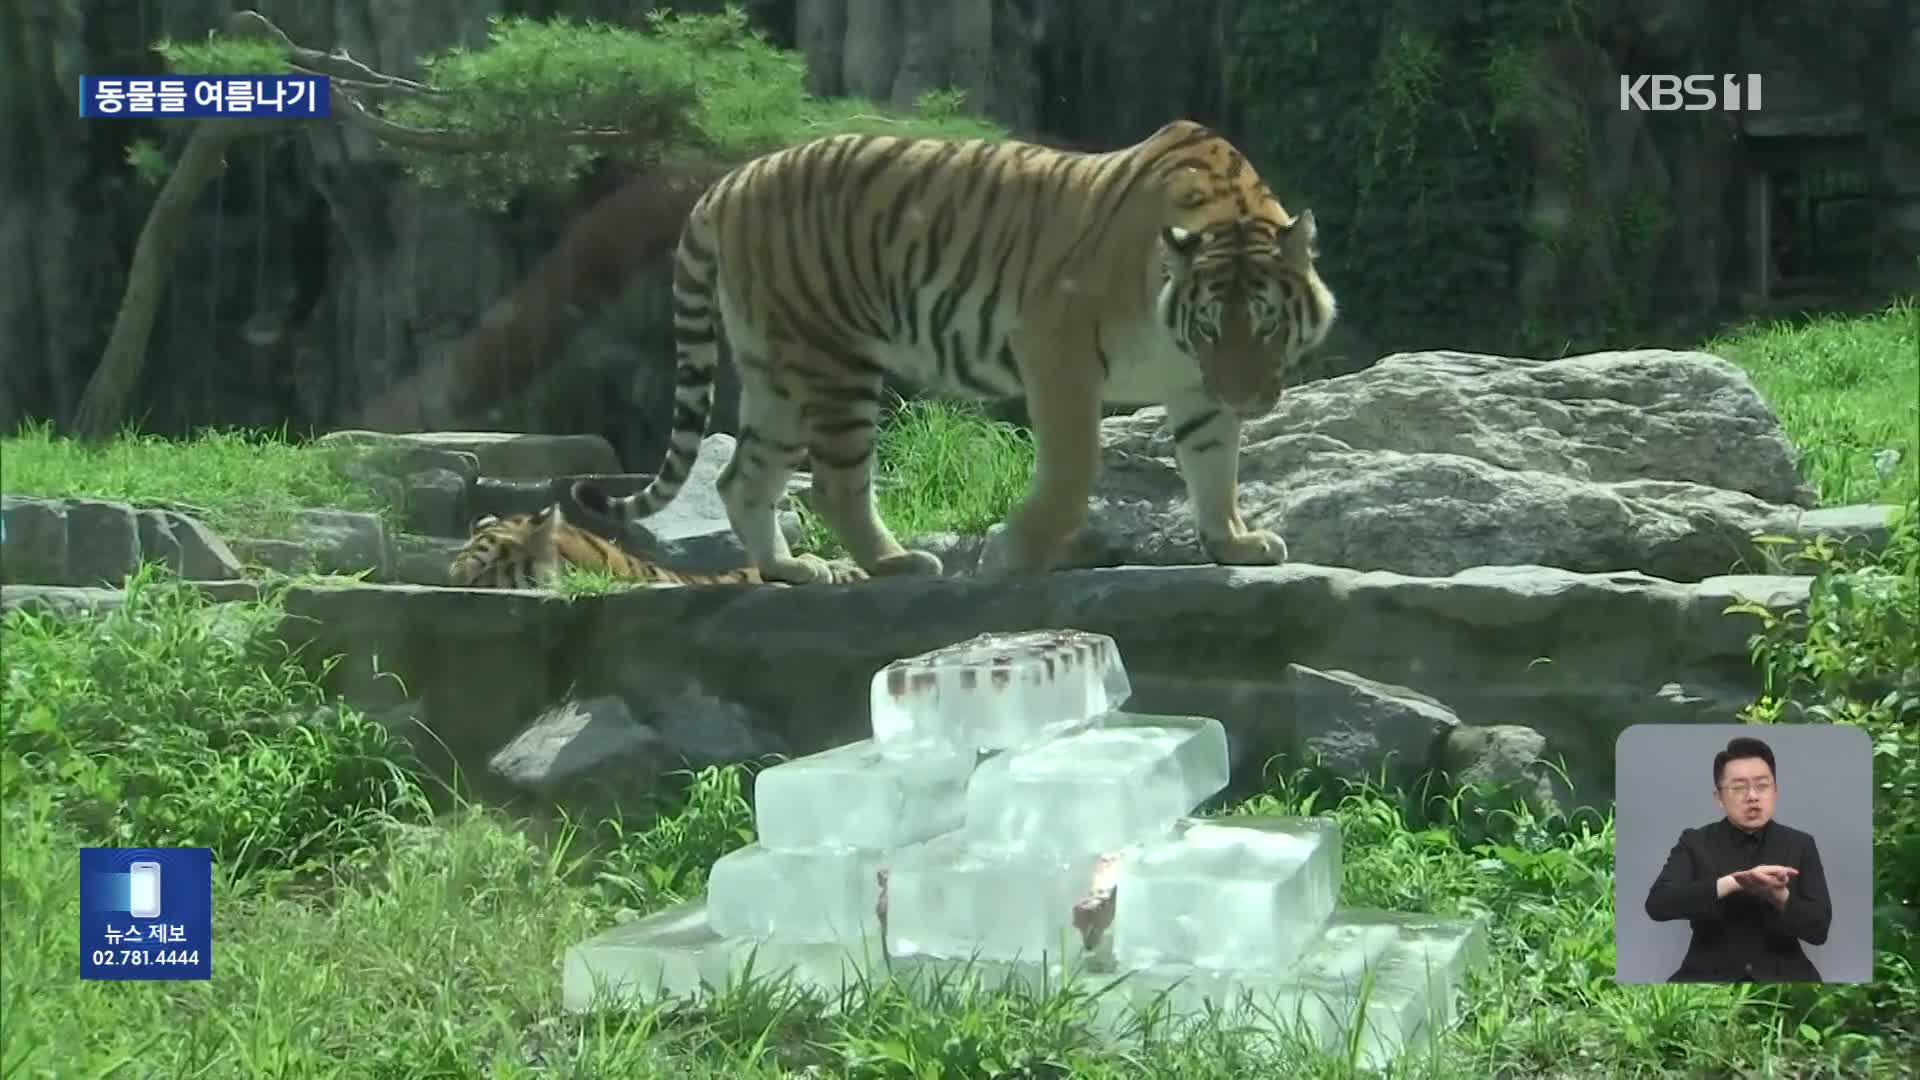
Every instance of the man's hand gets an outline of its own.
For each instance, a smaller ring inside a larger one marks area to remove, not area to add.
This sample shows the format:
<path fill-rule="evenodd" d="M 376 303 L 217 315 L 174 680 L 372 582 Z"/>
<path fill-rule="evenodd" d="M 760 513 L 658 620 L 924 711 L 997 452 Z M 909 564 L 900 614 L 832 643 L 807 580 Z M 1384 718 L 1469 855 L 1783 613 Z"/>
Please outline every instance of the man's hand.
<path fill-rule="evenodd" d="M 1741 890 L 1768 900 L 1777 908 L 1783 908 L 1788 898 L 1788 884 L 1799 872 L 1796 868 L 1766 864 L 1728 875 L 1734 886 Z"/>

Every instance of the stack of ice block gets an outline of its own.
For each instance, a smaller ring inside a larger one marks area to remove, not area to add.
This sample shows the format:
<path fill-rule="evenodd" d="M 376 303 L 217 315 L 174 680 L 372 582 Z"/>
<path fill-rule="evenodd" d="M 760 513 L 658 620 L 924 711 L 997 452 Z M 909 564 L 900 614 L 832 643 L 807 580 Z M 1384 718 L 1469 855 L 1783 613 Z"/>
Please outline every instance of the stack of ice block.
<path fill-rule="evenodd" d="M 1212 718 L 1126 713 L 1129 680 L 1111 638 L 1072 629 L 984 635 L 886 665 L 871 680 L 872 738 L 765 769 L 755 783 L 758 841 L 717 861 L 705 897 L 616 928 L 568 951 L 564 993 L 570 1008 L 586 1008 L 598 984 L 621 996 L 688 995 L 723 986 L 745 974 L 785 976 L 831 994 L 858 978 L 963 969 L 977 979 L 1053 982 L 1076 970 L 1132 973 L 1099 1003 L 1110 1021 L 1162 995 L 1178 1014 L 1252 1006 L 1258 1017 L 1300 1026 L 1330 1047 L 1340 1040 L 1363 973 L 1370 973 L 1364 1045 L 1370 1060 L 1384 1060 L 1429 1026 L 1450 1021 L 1451 1000 L 1481 939 L 1478 924 L 1337 910 L 1341 838 L 1331 818 L 1188 816 L 1227 785 L 1229 764 L 1225 730 Z"/>

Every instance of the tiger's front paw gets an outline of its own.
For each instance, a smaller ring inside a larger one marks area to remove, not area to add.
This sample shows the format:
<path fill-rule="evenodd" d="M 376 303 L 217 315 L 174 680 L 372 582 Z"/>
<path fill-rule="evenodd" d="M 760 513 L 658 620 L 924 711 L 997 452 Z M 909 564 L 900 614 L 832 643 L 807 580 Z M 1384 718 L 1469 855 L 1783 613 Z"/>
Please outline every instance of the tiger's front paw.
<path fill-rule="evenodd" d="M 801 586 L 819 584 L 843 584 L 867 579 L 866 573 L 848 560 L 828 560 L 810 553 L 804 553 L 782 560 L 777 560 L 762 569 L 761 576 L 767 582 Z"/>
<path fill-rule="evenodd" d="M 945 567 L 939 557 L 928 551 L 911 549 L 891 557 L 879 560 L 872 571 L 874 577 L 920 576 L 943 576 Z"/>
<path fill-rule="evenodd" d="M 1224 565 L 1278 565 L 1286 563 L 1290 554 L 1285 541 L 1273 531 L 1261 529 L 1243 532 L 1229 537 L 1205 540 L 1208 553 L 1215 562 Z"/>
<path fill-rule="evenodd" d="M 831 584 L 847 584 L 869 580 L 868 572 L 849 559 L 837 559 L 824 561 Z"/>

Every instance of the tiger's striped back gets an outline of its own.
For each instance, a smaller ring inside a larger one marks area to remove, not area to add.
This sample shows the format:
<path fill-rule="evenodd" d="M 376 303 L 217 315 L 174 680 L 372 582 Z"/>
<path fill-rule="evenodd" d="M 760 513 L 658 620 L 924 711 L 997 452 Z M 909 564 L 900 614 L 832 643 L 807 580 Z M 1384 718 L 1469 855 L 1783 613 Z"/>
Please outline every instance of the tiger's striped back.
<path fill-rule="evenodd" d="M 654 561 L 631 554 L 594 533 L 567 522 L 557 502 L 534 514 L 521 514 L 503 518 L 486 514 L 472 523 L 468 543 L 452 558 L 449 581 L 457 587 L 492 589 L 553 589 L 566 566 L 607 575 L 649 587 L 764 584 L 757 570 L 751 567 L 707 573 L 673 570 Z"/>

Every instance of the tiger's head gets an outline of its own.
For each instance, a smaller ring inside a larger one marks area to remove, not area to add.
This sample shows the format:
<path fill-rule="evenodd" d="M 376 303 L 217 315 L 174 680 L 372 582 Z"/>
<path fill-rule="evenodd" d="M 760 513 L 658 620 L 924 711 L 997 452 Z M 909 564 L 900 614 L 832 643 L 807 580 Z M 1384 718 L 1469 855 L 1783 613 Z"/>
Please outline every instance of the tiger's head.
<path fill-rule="evenodd" d="M 562 567 L 558 538 L 565 522 L 557 502 L 536 513 L 514 515 L 504 519 L 486 514 L 472 521 L 469 539 L 451 561 L 448 578 L 455 587 L 525 589 L 550 587 L 558 578 Z"/>
<path fill-rule="evenodd" d="M 1323 341 L 1336 316 L 1336 299 L 1314 269 L 1318 253 L 1315 222 L 1311 209 L 1291 218 L 1269 195 L 1247 213 L 1216 221 L 1164 226 L 1159 236 L 1155 313 L 1175 347 L 1197 364 L 1206 393 L 1243 419 L 1271 412 L 1307 352 Z"/>

